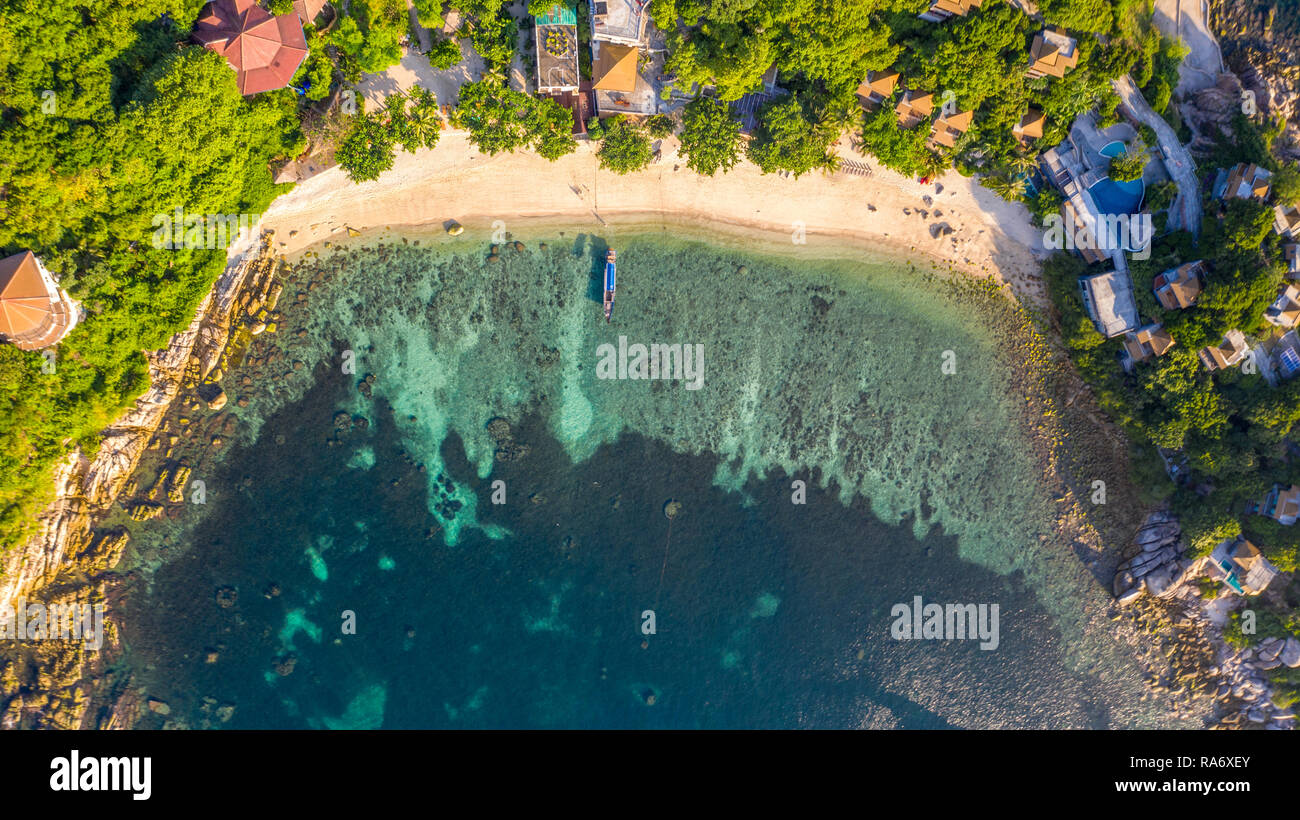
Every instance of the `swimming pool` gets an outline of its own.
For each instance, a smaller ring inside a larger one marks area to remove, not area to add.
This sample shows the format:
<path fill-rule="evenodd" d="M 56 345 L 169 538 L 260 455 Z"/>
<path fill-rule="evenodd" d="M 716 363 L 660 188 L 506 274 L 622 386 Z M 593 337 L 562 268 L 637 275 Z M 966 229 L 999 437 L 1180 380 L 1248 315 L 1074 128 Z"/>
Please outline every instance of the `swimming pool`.
<path fill-rule="evenodd" d="M 1090 187 L 1088 191 L 1102 214 L 1124 215 L 1136 213 L 1141 205 L 1144 192 L 1144 184 L 1140 179 L 1128 182 L 1121 182 L 1105 177 Z M 1124 153 L 1127 149 L 1123 141 L 1115 140 L 1102 147 L 1099 152 L 1102 156 L 1113 158 Z"/>
<path fill-rule="evenodd" d="M 1099 153 L 1108 158 L 1113 158 L 1124 153 L 1126 149 L 1125 142 L 1117 140 L 1109 143 L 1100 149 Z"/>
<path fill-rule="evenodd" d="M 1144 186 L 1141 180 L 1129 182 L 1118 182 L 1106 177 L 1087 189 L 1102 214 L 1125 215 L 1137 213 L 1143 198 Z"/>

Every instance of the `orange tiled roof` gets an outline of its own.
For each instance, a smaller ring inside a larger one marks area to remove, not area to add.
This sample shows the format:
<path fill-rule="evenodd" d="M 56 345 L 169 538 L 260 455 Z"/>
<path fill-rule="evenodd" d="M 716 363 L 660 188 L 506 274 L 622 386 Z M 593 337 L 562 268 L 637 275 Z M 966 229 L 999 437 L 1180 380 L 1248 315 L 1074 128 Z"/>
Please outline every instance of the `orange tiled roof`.
<path fill-rule="evenodd" d="M 1078 55 L 1077 41 L 1067 35 L 1064 29 L 1063 28 L 1046 29 L 1035 35 L 1030 51 L 1030 66 L 1028 73 L 1031 77 L 1048 76 L 1060 78 L 1077 65 Z"/>

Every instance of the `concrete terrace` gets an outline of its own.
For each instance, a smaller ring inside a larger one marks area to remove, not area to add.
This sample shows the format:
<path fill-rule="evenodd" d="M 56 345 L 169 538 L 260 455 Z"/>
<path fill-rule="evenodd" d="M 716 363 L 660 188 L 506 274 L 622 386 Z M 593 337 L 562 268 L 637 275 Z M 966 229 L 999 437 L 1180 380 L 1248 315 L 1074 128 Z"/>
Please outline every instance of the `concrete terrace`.
<path fill-rule="evenodd" d="M 1081 278 L 1079 284 L 1085 306 L 1098 331 L 1108 339 L 1138 329 L 1138 311 L 1132 290 L 1131 282 L 1127 273 L 1112 271 L 1107 273 Z"/>
<path fill-rule="evenodd" d="M 570 5 L 557 3 L 547 14 L 536 18 L 534 30 L 534 45 L 537 62 L 537 91 L 543 94 L 560 94 L 577 91 L 580 83 L 578 51 L 579 47 L 576 17 Z"/>
<path fill-rule="evenodd" d="M 644 45 L 647 17 L 648 0 L 596 0 L 590 4 L 594 40 L 630 45 Z"/>

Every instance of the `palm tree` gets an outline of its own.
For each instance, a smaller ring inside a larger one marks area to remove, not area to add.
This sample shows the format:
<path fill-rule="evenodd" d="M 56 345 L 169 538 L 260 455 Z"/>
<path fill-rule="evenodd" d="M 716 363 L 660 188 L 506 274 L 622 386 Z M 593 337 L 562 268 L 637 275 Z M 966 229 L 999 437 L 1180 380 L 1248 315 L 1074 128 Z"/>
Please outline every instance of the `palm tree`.
<path fill-rule="evenodd" d="M 859 124 L 862 118 L 862 112 L 855 98 L 851 100 L 829 105 L 820 113 L 816 121 L 816 126 L 820 129 L 825 129 L 836 135 L 836 139 L 845 131 Z"/>
<path fill-rule="evenodd" d="M 983 185 L 1007 201 L 1014 201 L 1023 197 L 1026 190 L 1026 184 L 1023 178 L 1012 178 L 999 174 L 983 178 Z"/>
<path fill-rule="evenodd" d="M 405 91 L 398 89 L 390 94 L 385 98 L 383 106 L 384 112 L 389 121 L 395 119 L 404 117 L 408 97 Z"/>
<path fill-rule="evenodd" d="M 442 120 L 438 110 L 436 96 L 433 92 L 417 86 L 413 88 L 410 94 L 412 105 L 407 115 L 408 124 L 411 135 L 420 146 L 431 147 L 436 144 L 442 125 Z"/>
<path fill-rule="evenodd" d="M 1037 159 L 1024 152 L 1017 151 L 1008 161 L 1008 169 L 1018 175 L 1024 175 L 1029 173 L 1037 167 Z"/>

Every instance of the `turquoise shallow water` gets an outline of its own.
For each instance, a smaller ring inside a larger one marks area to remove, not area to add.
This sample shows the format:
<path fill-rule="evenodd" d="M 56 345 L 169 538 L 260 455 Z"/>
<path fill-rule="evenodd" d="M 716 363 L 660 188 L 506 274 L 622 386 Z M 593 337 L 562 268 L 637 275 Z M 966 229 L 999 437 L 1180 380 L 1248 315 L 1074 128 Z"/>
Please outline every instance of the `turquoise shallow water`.
<path fill-rule="evenodd" d="M 608 237 L 556 233 L 487 263 L 483 246 L 394 247 L 337 254 L 289 273 L 286 294 L 314 286 L 276 338 L 261 337 L 249 363 L 229 378 L 254 377 L 232 452 L 202 468 L 210 504 L 180 522 L 147 527 L 136 542 L 167 557 L 127 605 L 123 628 L 133 662 L 180 714 L 199 712 L 203 697 L 238 706 L 230 726 L 655 726 L 1141 726 L 1164 719 L 1138 701 L 1140 673 L 1104 626 L 1105 595 L 1069 552 L 1051 543 L 1053 509 L 1019 416 L 1004 344 L 966 303 L 894 260 L 832 262 L 800 249 L 780 256 L 656 235 L 619 236 L 620 290 L 614 324 L 600 322 L 600 267 Z M 891 607 L 919 595 L 928 602 L 1000 605 L 1000 646 L 984 652 L 972 641 L 899 641 L 890 638 Z M 704 352 L 697 390 L 680 381 L 599 378 L 604 343 L 618 350 L 623 345 L 682 344 Z M 510 461 L 493 456 L 504 443 L 487 423 L 508 419 Z M 219 586 L 239 590 L 235 608 L 212 603 Z M 806 484 L 806 503 L 792 504 L 796 480 Z M 655 612 L 655 634 L 641 631 L 646 609 Z M 664 510 L 669 500 L 682 505 L 671 523 Z M 371 374 L 370 398 L 357 388 Z"/>

